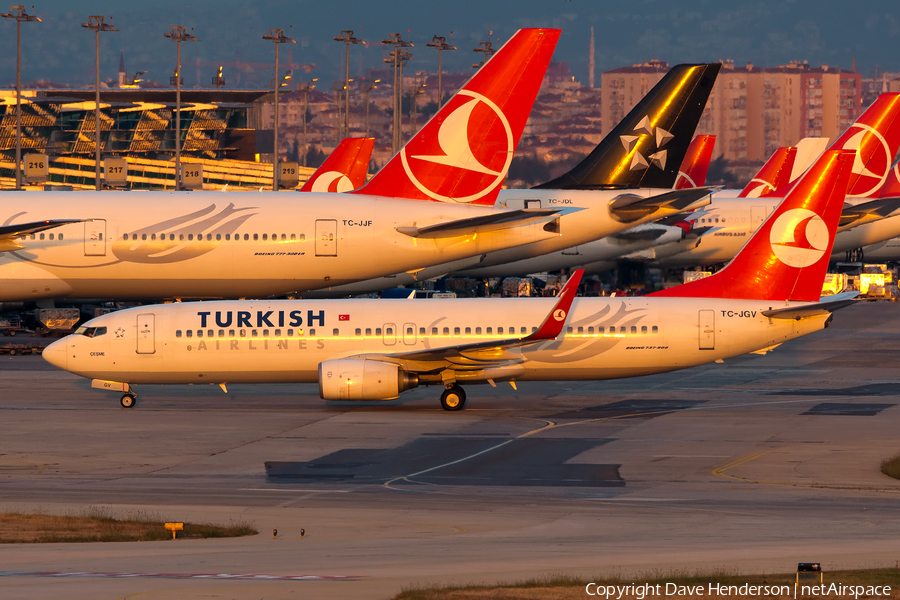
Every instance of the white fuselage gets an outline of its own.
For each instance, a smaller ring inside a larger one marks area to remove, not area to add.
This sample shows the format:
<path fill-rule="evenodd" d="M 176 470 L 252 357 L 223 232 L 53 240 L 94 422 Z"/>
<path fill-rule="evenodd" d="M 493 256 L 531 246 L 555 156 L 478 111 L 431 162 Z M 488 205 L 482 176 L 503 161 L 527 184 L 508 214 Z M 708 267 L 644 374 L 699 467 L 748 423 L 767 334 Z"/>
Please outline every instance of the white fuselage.
<path fill-rule="evenodd" d="M 88 378 L 136 384 L 157 383 L 316 382 L 318 365 L 326 360 L 360 355 L 390 362 L 402 362 L 402 354 L 487 341 L 524 337 L 539 326 L 557 299 L 515 298 L 509 299 L 349 300 L 307 300 L 225 301 L 147 306 L 112 313 L 90 320 L 84 327 L 106 329 L 101 336 L 70 335 L 48 347 L 44 355 L 51 363 Z M 699 365 L 763 349 L 824 328 L 831 315 L 821 315 L 800 319 L 769 319 L 761 311 L 805 303 L 715 299 L 638 297 L 634 298 L 576 298 L 560 338 L 502 351 L 496 358 L 510 361 L 498 380 L 592 380 L 647 375 Z M 491 375 L 459 367 L 456 380 L 484 384 Z"/>
<path fill-rule="evenodd" d="M 731 260 L 779 203 L 782 198 L 728 198 L 715 194 L 710 204 L 686 218 L 697 228 L 712 228 L 702 235 L 695 246 L 654 261 L 660 266 L 673 268 L 720 264 Z M 833 247 L 833 256 L 838 259 L 848 250 L 883 241 L 900 235 L 900 215 L 896 214 L 870 222 L 852 223 L 838 230 Z"/>
<path fill-rule="evenodd" d="M 0 222 L 4 225 L 52 219 L 84 219 L 19 240 L 24 249 L 0 253 L 0 301 L 17 301 L 44 298 L 98 298 L 263 297 L 286 294 L 420 268 L 550 237 L 558 239 L 569 223 L 560 217 L 560 233 L 545 230 L 546 221 L 472 235 L 420 240 L 397 231 L 398 227 L 420 227 L 499 212 L 489 207 L 332 193 L 277 194 L 234 192 L 30 192 L 26 194 L 5 194 L 0 203 Z M 587 224 L 571 223 L 587 229 Z"/>
<path fill-rule="evenodd" d="M 331 193 L 277 194 L 236 192 L 30 192 L 27 196 L 10 194 L 0 201 L 0 224 L 24 223 L 49 219 L 85 219 L 22 240 L 25 249 L 0 253 L 0 301 L 18 301 L 45 298 L 227 298 L 266 297 L 326 288 L 388 275 L 410 273 L 443 264 L 458 267 L 465 258 L 486 256 L 502 262 L 559 250 L 621 231 L 636 224 L 617 221 L 608 210 L 609 201 L 621 193 L 557 190 L 503 192 L 508 208 L 537 207 L 532 198 L 544 208 L 583 209 L 558 216 L 558 227 L 546 227 L 547 221 L 447 238 L 415 238 L 400 232 L 396 228 L 421 227 L 500 212 L 507 208 Z M 650 195 L 657 190 L 640 190 L 638 195 Z M 522 247 L 521 252 L 504 253 L 514 247 Z"/>

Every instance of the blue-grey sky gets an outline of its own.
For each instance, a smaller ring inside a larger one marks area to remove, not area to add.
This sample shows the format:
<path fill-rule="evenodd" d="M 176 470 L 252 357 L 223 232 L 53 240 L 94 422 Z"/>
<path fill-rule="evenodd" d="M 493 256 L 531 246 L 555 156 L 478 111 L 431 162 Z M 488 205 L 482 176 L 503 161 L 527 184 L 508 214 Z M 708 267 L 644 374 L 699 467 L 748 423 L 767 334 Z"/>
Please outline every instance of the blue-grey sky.
<path fill-rule="evenodd" d="M 274 62 L 274 46 L 260 38 L 271 28 L 282 28 L 299 42 L 291 48 L 294 62 L 317 64 L 317 69 L 311 76 L 327 82 L 343 78 L 344 46 L 331 39 L 343 29 L 352 29 L 367 42 L 376 42 L 396 31 L 416 43 L 411 69 L 436 69 L 436 51 L 423 45 L 435 34 L 451 38 L 460 50 L 444 53 L 445 69 L 466 72 L 479 57 L 471 50 L 492 31 L 495 47 L 520 27 L 545 26 L 564 30 L 554 58 L 568 63 L 577 79 L 587 82 L 590 27 L 594 26 L 597 82 L 602 71 L 658 57 L 670 63 L 712 61 L 731 58 L 737 63 L 771 67 L 794 59 L 849 68 L 855 53 L 859 70 L 867 75 L 874 68 L 900 72 L 900 1 L 872 0 L 857 3 L 840 0 L 761 0 L 753 2 L 723 2 L 719 0 L 628 0 L 608 3 L 595 0 L 417 0 L 255 0 L 155 0 L 137 3 L 108 0 L 39 0 L 34 10 L 44 23 L 23 23 L 23 82 L 45 79 L 87 87 L 93 82 L 93 34 L 79 27 L 92 13 L 108 16 L 120 32 L 101 34 L 101 78 L 116 77 L 120 49 L 124 51 L 128 72 L 148 71 L 147 79 L 167 82 L 174 69 L 175 44 L 162 36 L 173 25 L 187 25 L 201 41 L 183 45 L 185 86 L 193 86 L 197 80 L 195 60 L 213 63 L 233 61 Z M 0 87 L 15 83 L 15 23 L 0 22 Z M 351 75 L 362 75 L 366 68 L 380 66 L 386 50 L 377 43 L 351 49 Z M 202 84 L 207 87 L 215 69 L 205 65 L 200 72 Z M 225 68 L 229 88 L 235 85 L 234 73 Z"/>

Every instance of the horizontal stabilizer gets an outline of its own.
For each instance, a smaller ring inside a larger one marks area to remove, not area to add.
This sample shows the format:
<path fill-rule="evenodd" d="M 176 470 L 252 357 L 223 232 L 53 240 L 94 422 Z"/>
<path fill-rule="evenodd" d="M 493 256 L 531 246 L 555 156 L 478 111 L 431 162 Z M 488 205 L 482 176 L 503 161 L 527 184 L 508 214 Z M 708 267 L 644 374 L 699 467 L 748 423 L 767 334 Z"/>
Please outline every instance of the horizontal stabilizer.
<path fill-rule="evenodd" d="M 619 232 L 611 235 L 609 237 L 622 242 L 629 242 L 652 241 L 658 239 L 667 233 L 672 227 L 654 224 L 648 224 Z"/>
<path fill-rule="evenodd" d="M 638 220 L 663 208 L 680 211 L 697 209 L 710 203 L 710 190 L 706 188 L 691 188 L 682 190 L 677 190 L 646 198 L 630 194 L 622 194 L 611 201 L 609 205 L 610 212 L 618 221 L 627 223 Z"/>
<path fill-rule="evenodd" d="M 847 206 L 843 209 L 839 223 L 839 227 L 846 227 L 850 225 L 856 226 L 868 222 L 878 220 L 890 216 L 900 208 L 900 197 L 887 197 L 855 205 Z"/>
<path fill-rule="evenodd" d="M 856 302 L 856 298 L 859 294 L 858 290 L 857 291 L 844 292 L 834 295 L 825 297 L 818 302 L 800 306 L 784 307 L 761 312 L 761 314 L 767 317 L 777 319 L 794 319 L 798 320 L 807 317 L 825 315 L 850 305 Z"/>
<path fill-rule="evenodd" d="M 509 229 L 557 217 L 569 212 L 574 212 L 582 209 L 520 209 L 493 213 L 486 215 L 457 220 L 421 227 L 409 226 L 396 228 L 397 231 L 410 237 L 427 239 L 455 237 L 498 230 Z"/>
<path fill-rule="evenodd" d="M 69 220 L 49 220 L 17 224 L 12 225 L 0 226 L 0 252 L 18 250 L 25 246 L 15 239 L 17 238 L 69 224 L 81 222 L 82 221 L 74 218 Z"/>

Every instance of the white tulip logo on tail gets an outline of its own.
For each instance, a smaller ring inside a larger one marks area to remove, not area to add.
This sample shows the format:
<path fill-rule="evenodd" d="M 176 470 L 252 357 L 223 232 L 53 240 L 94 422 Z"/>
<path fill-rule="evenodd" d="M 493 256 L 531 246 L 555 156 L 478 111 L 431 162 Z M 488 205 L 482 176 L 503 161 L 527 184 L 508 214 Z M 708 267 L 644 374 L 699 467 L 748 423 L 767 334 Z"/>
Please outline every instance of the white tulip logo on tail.
<path fill-rule="evenodd" d="M 316 192 L 322 192 L 341 193 L 351 191 L 354 187 L 350 179 L 345 174 L 335 171 L 328 171 L 320 175 L 313 183 L 311 191 Z"/>
<path fill-rule="evenodd" d="M 853 163 L 850 189 L 847 195 L 865 197 L 876 196 L 887 178 L 893 158 L 888 143 L 879 131 L 865 124 L 855 123 L 847 132 L 855 131 L 840 149 L 856 151 L 856 155 Z"/>
<path fill-rule="evenodd" d="M 773 252 L 780 261 L 789 266 L 797 268 L 803 268 L 814 264 L 820 260 L 825 253 L 830 239 L 828 229 L 822 218 L 811 210 L 799 208 L 786 211 L 775 220 L 770 231 L 770 242 Z"/>
<path fill-rule="evenodd" d="M 457 92 L 457 103 L 461 102 L 438 126 L 436 145 L 434 138 L 423 140 L 414 139 L 400 150 L 403 168 L 414 186 L 425 195 L 435 200 L 466 203 L 480 199 L 501 184 L 506 175 L 513 157 L 514 145 L 513 133 L 507 118 L 495 103 L 483 95 L 467 90 Z M 441 173 L 457 182 L 452 194 L 429 188 L 429 180 L 443 181 L 444 177 L 426 179 L 427 172 L 416 173 L 424 164 L 446 167 Z M 473 122 L 481 125 L 470 126 L 470 121 L 477 110 L 481 115 Z M 493 115 L 485 116 L 483 109 L 489 110 Z M 472 141 L 480 142 L 473 149 Z"/>

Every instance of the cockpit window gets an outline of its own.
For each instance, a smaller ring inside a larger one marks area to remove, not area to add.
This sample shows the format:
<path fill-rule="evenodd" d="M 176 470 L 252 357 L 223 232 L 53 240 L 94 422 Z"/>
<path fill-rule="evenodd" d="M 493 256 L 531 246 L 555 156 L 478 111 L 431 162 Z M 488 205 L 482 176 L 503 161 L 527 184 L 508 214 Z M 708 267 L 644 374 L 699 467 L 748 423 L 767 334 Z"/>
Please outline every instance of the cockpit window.
<path fill-rule="evenodd" d="M 107 333 L 107 327 L 88 327 L 82 326 L 76 329 L 75 334 L 79 335 L 83 335 L 90 338 L 95 337 L 103 335 Z"/>

